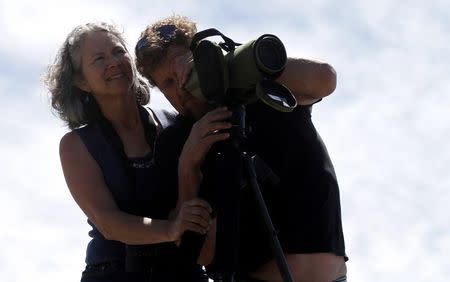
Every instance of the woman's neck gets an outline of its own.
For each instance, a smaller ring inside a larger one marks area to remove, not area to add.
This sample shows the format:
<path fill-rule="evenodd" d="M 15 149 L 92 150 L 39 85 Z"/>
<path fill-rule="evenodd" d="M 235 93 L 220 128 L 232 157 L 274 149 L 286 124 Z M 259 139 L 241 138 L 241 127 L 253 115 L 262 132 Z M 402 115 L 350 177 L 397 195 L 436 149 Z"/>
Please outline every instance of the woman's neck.
<path fill-rule="evenodd" d="M 125 129 L 127 130 L 132 129 L 140 125 L 140 120 L 139 111 L 135 99 L 130 95 L 119 97 L 114 97 L 110 99 L 106 99 L 99 101 L 99 105 L 102 112 L 106 119 L 109 120 L 112 125 L 116 130 Z"/>

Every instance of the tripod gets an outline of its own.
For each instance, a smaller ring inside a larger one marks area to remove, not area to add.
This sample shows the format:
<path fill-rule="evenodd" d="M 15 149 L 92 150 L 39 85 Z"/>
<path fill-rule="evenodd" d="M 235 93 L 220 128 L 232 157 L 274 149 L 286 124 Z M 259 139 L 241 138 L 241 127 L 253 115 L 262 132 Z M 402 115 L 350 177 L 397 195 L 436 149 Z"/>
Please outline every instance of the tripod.
<path fill-rule="evenodd" d="M 283 280 L 289 282 L 293 281 L 289 268 L 265 203 L 258 184 L 257 178 L 257 170 L 255 166 L 255 161 L 257 160 L 260 168 L 261 164 L 268 168 L 266 164 L 253 153 L 245 149 L 243 144 L 246 138 L 246 113 L 245 106 L 241 105 L 231 107 L 233 114 L 232 119 L 233 127 L 230 140 L 223 144 L 216 155 L 216 168 L 217 210 L 217 237 L 215 261 L 216 275 L 214 281 L 219 282 L 232 282 L 236 281 L 234 277 L 238 262 L 239 236 L 239 192 L 245 182 L 251 187 L 254 196 L 269 240 L 271 249 L 274 255 L 278 267 L 282 276 Z M 220 177 L 224 172 L 228 173 L 226 178 Z M 248 181 L 244 180 L 244 172 Z M 220 242 L 227 242 L 226 244 Z"/>

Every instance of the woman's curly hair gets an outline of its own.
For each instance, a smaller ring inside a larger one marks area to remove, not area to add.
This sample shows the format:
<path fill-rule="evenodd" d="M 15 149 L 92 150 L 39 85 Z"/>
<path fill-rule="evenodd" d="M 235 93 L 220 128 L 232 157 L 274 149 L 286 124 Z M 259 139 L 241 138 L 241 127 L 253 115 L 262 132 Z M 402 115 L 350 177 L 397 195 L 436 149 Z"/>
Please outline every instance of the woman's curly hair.
<path fill-rule="evenodd" d="M 81 56 L 80 51 L 83 41 L 88 33 L 99 31 L 106 32 L 116 37 L 127 51 L 126 44 L 121 32 L 112 24 L 100 22 L 98 23 L 89 23 L 75 27 L 69 34 L 63 44 L 60 48 L 53 63 L 48 66 L 47 72 L 44 76 L 44 82 L 50 92 L 51 104 L 54 111 L 67 125 L 70 129 L 74 129 L 89 123 L 91 120 L 87 110 L 85 101 L 89 98 L 87 94 L 74 85 L 74 77 L 81 74 Z M 149 87 L 148 83 L 137 71 L 135 64 L 131 63 L 133 75 L 132 89 L 136 96 L 137 101 L 141 104 L 147 104 L 150 98 Z"/>

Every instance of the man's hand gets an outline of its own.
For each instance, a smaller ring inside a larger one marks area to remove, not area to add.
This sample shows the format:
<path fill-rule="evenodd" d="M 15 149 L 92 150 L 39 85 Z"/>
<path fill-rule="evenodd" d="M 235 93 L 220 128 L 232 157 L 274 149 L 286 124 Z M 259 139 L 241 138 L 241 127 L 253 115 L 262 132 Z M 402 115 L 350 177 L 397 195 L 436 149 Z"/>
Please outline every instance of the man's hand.
<path fill-rule="evenodd" d="M 220 107 L 206 114 L 192 126 L 191 132 L 184 146 L 180 157 L 179 162 L 183 169 L 199 168 L 203 162 L 206 155 L 213 144 L 217 142 L 225 140 L 229 137 L 229 133 L 221 132 L 223 130 L 231 128 L 232 124 L 225 120 L 231 117 L 232 113 L 224 107 Z"/>

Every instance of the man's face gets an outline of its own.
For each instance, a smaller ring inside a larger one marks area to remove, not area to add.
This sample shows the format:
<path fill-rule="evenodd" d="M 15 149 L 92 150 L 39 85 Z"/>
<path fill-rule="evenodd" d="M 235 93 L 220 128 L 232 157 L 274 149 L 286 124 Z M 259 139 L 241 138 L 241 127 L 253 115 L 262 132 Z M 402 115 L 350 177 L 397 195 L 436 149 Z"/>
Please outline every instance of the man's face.
<path fill-rule="evenodd" d="M 192 67 L 192 64 L 188 64 L 188 58 L 191 57 L 191 51 L 186 48 L 178 46 L 170 46 L 168 50 L 166 57 L 156 69 L 150 73 L 150 75 L 156 85 L 169 101 L 176 110 L 181 114 L 185 116 L 193 117 L 198 119 L 205 114 L 209 107 L 208 103 L 205 101 L 197 98 L 192 95 L 183 88 L 182 82 L 187 81 L 187 77 Z"/>

